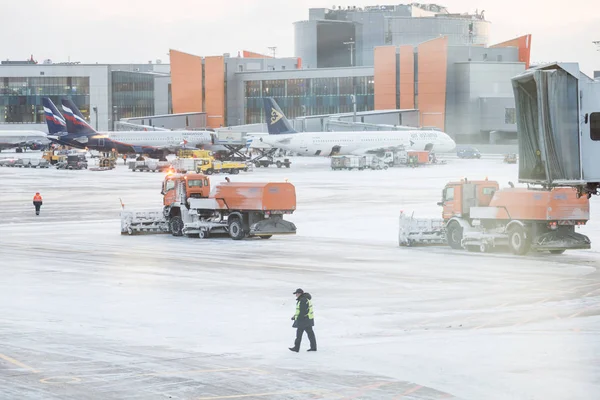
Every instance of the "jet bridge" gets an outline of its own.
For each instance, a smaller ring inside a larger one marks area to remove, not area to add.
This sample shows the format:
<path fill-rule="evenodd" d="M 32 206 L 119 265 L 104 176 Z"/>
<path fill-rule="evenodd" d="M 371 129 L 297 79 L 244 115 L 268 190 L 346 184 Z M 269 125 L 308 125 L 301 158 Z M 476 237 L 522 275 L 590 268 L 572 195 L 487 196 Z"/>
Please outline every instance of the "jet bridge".
<path fill-rule="evenodd" d="M 515 96 L 519 145 L 519 182 L 540 185 L 547 188 L 561 186 L 576 187 L 579 193 L 588 195 L 597 194 L 600 187 L 600 164 L 597 160 L 600 156 L 600 81 L 596 81 L 581 73 L 577 63 L 554 63 L 530 69 L 512 79 L 512 83 Z"/>

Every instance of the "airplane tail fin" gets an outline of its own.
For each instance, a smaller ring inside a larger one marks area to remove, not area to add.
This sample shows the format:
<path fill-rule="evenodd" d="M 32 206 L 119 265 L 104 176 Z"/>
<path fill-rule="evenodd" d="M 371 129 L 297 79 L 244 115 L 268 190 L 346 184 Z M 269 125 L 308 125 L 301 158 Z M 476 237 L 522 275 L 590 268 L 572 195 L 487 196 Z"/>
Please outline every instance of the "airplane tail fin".
<path fill-rule="evenodd" d="M 79 110 L 73 102 L 69 99 L 63 99 L 62 104 L 68 132 L 72 134 L 93 134 L 97 132 L 85 121 L 83 116 Z"/>
<path fill-rule="evenodd" d="M 67 127 L 65 119 L 58 110 L 52 101 L 48 98 L 45 97 L 42 99 L 45 116 L 45 119 L 47 124 L 49 135 L 62 136 L 67 134 Z"/>
<path fill-rule="evenodd" d="M 272 97 L 263 98 L 264 104 L 264 110 L 269 134 L 284 134 L 297 133 L 297 131 L 293 129 L 291 124 L 282 111 L 278 105 Z"/>

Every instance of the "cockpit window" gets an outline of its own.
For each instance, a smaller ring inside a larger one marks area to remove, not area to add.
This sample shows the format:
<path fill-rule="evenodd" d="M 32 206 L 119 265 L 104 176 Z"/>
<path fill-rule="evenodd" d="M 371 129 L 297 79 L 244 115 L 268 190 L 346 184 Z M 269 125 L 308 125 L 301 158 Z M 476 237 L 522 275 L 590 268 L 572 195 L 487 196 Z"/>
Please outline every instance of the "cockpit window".
<path fill-rule="evenodd" d="M 444 199 L 445 201 L 454 200 L 454 189 L 453 187 L 449 187 L 444 190 Z"/>
<path fill-rule="evenodd" d="M 165 191 L 169 191 L 175 188 L 175 182 L 172 180 L 167 180 L 165 186 Z"/>

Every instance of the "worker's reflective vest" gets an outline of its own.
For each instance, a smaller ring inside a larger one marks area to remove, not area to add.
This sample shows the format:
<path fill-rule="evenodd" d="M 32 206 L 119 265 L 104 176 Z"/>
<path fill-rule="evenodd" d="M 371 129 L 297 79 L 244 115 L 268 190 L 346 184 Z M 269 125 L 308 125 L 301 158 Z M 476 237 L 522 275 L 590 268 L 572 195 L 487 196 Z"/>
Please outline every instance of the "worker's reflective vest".
<path fill-rule="evenodd" d="M 312 320 L 314 319 L 314 314 L 312 300 L 307 299 L 308 311 L 307 317 Z M 296 308 L 295 317 L 294 315 L 295 320 L 298 320 L 300 316 L 300 305 L 301 301 L 297 301 Z"/>
<path fill-rule="evenodd" d="M 42 199 L 41 195 L 35 195 L 33 199 L 34 202 L 41 202 L 42 200 Z"/>

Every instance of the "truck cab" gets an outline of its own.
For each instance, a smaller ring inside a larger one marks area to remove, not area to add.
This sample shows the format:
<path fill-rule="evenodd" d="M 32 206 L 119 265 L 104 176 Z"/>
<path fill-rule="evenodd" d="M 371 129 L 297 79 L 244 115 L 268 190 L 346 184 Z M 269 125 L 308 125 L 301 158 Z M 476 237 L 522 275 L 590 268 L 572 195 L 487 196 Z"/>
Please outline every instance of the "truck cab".
<path fill-rule="evenodd" d="M 470 210 L 471 207 L 485 207 L 489 205 L 495 193 L 499 188 L 498 182 L 485 180 L 481 181 L 469 181 L 466 179 L 456 182 L 451 182 L 446 185 L 442 194 L 442 201 L 437 204 L 443 207 L 442 218 L 446 221 L 454 217 L 469 218 Z"/>
<path fill-rule="evenodd" d="M 193 174 L 179 174 L 167 175 L 162 183 L 163 205 L 166 206 L 171 206 L 178 202 L 185 202 L 190 198 L 207 198 L 210 193 L 210 181 L 208 177 L 202 174 Z"/>

